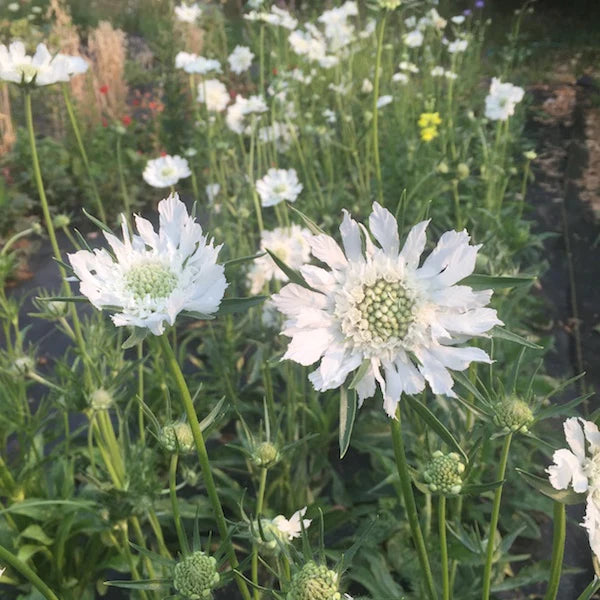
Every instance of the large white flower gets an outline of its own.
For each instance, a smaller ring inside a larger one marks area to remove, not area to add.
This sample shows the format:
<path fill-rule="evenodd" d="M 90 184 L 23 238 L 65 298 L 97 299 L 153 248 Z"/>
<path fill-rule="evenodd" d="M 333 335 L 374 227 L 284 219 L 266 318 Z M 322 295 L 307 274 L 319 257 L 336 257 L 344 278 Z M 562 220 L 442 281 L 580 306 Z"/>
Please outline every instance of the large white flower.
<path fill-rule="evenodd" d="M 241 95 L 237 95 L 233 104 L 228 106 L 225 120 L 229 129 L 239 134 L 243 133 L 246 127 L 245 121 L 245 117 L 250 114 L 258 114 L 266 112 L 268 108 L 263 97 L 259 95 L 255 95 L 245 98 Z"/>
<path fill-rule="evenodd" d="M 143 179 L 150 185 L 154 187 L 161 188 L 169 187 L 176 184 L 179 180 L 190 176 L 191 172 L 189 168 L 189 164 L 187 160 L 177 155 L 167 155 L 155 159 L 149 160 L 143 172 Z"/>
<path fill-rule="evenodd" d="M 260 247 L 261 251 L 269 250 L 290 267 L 297 270 L 309 261 L 310 255 L 310 246 L 308 241 L 312 234 L 306 229 L 294 224 L 290 227 L 275 228 L 271 231 L 263 231 L 261 235 L 261 242 Z M 266 254 L 254 260 L 247 277 L 250 287 L 250 293 L 257 294 L 261 291 L 266 283 L 273 279 L 284 282 L 289 280 L 268 254 Z"/>
<path fill-rule="evenodd" d="M 247 70 L 251 66 L 254 53 L 246 46 L 237 45 L 227 59 L 233 72 L 239 74 Z"/>
<path fill-rule="evenodd" d="M 157 234 L 149 221 L 136 215 L 135 222 L 139 235 L 130 234 L 125 218 L 122 217 L 123 242 L 109 232 L 104 234 L 113 252 L 106 249 L 82 250 L 68 256 L 75 274 L 80 281 L 80 290 L 97 309 L 118 309 L 111 317 L 116 326 L 132 326 L 149 329 L 154 335 L 162 335 L 166 324 L 173 325 L 178 314 L 184 310 L 209 315 L 217 311 L 227 286 L 223 266 L 216 263 L 221 246 L 216 247 L 203 234 L 201 226 L 190 216 L 177 194 L 173 194 L 159 203 L 159 230 Z"/>
<path fill-rule="evenodd" d="M 266 207 L 273 206 L 284 201 L 294 202 L 304 187 L 298 180 L 296 170 L 292 168 L 288 170 L 282 169 L 270 168 L 265 176 L 261 179 L 256 181 L 256 189 L 261 199 L 262 206 Z"/>
<path fill-rule="evenodd" d="M 208 111 L 213 112 L 220 112 L 224 110 L 229 102 L 230 98 L 225 85 L 217 79 L 209 79 L 201 82 L 198 86 L 198 102 L 205 104 Z"/>
<path fill-rule="evenodd" d="M 414 30 L 404 35 L 404 42 L 408 47 L 412 48 L 419 47 L 423 44 L 424 38 L 423 34 L 418 30 Z"/>
<path fill-rule="evenodd" d="M 282 515 L 278 515 L 273 520 L 273 524 L 275 525 L 286 541 L 289 541 L 300 537 L 302 532 L 302 528 L 307 529 L 310 525 L 312 521 L 311 519 L 303 519 L 308 507 L 305 507 L 297 511 L 291 516 L 289 520 Z"/>
<path fill-rule="evenodd" d="M 493 78 L 488 95 L 485 100 L 485 115 L 488 119 L 495 120 L 506 120 L 514 114 L 515 106 L 523 99 L 524 93 L 523 88 L 514 85 L 510 83 L 502 83 L 498 78 Z"/>
<path fill-rule="evenodd" d="M 196 3 L 190 5 L 183 3 L 174 9 L 176 18 L 180 21 L 189 23 L 193 23 L 202 15 L 202 10 L 198 4 Z"/>
<path fill-rule="evenodd" d="M 19 84 L 33 84 L 37 86 L 42 86 L 69 81 L 71 74 L 69 70 L 71 64 L 69 58 L 75 58 L 62 55 L 52 56 L 44 44 L 39 44 L 33 56 L 27 56 L 24 43 L 20 41 L 14 41 L 8 47 L 0 43 L 0 80 L 12 82 Z"/>
<path fill-rule="evenodd" d="M 175 67 L 181 69 L 190 74 L 194 73 L 204 75 L 210 72 L 222 73 L 222 71 L 220 62 L 215 59 L 209 59 L 192 53 L 182 52 L 177 53 L 175 60 Z"/>
<path fill-rule="evenodd" d="M 600 433 L 597 426 L 592 422 L 579 418 L 573 417 L 567 419 L 564 423 L 564 429 L 565 437 L 570 449 L 558 449 L 553 456 L 554 464 L 547 468 L 551 485 L 558 490 L 567 489 L 570 484 L 576 493 L 587 493 L 586 514 L 582 524 L 588 531 L 591 549 L 600 561 Z M 586 440 L 588 445 L 586 452 Z"/>
<path fill-rule="evenodd" d="M 493 291 L 474 291 L 466 285 L 455 285 L 473 272 L 479 246 L 470 246 L 467 232 L 448 231 L 442 235 L 436 247 L 419 268 L 419 261 L 426 243 L 427 220 L 412 228 L 401 251 L 396 220 L 389 211 L 374 203 L 369 220 L 370 231 L 381 247 L 374 245 L 364 226 L 357 224 L 346 211 L 340 228 L 345 254 L 332 237 L 325 235 L 313 236 L 310 241 L 313 256 L 327 264 L 330 270 L 308 264 L 300 269 L 311 290 L 296 284 L 288 284 L 274 298 L 275 305 L 287 318 L 282 334 L 292 338 L 284 357 L 308 366 L 320 360 L 319 366 L 309 377 L 315 388 L 322 391 L 340 387 L 350 373 L 365 363 L 365 371 L 356 388 L 361 402 L 375 394 L 377 381 L 381 389 L 387 414 L 393 416 L 402 394 L 416 394 L 424 390 L 426 380 L 434 393 L 454 396 L 452 378 L 448 369 L 465 370 L 472 361 L 490 362 L 488 355 L 477 347 L 455 347 L 473 336 L 482 335 L 500 323 L 494 309 L 486 308 Z"/>

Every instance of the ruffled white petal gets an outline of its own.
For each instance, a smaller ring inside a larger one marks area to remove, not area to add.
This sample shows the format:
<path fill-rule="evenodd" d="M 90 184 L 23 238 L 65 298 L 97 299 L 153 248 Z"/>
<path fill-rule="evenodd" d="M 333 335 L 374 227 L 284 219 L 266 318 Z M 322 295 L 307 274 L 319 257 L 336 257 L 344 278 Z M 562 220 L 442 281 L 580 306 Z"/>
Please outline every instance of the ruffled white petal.
<path fill-rule="evenodd" d="M 418 266 L 421 255 L 425 247 L 426 241 L 426 230 L 430 220 L 426 220 L 414 226 L 410 231 L 403 247 L 400 253 L 400 257 L 404 260 L 406 264 L 409 268 L 414 269 Z"/>
<path fill-rule="evenodd" d="M 310 241 L 310 243 L 312 252 L 315 257 L 328 265 L 333 269 L 344 269 L 349 264 L 341 249 L 332 237 L 323 234 L 314 236 Z"/>
<path fill-rule="evenodd" d="M 351 261 L 363 262 L 362 249 L 362 243 L 360 233 L 360 229 L 357 223 L 350 216 L 348 212 L 344 209 L 343 212 L 343 218 L 340 230 L 346 256 Z"/>
<path fill-rule="evenodd" d="M 557 489 L 567 489 L 570 483 L 573 482 L 573 489 L 577 492 L 585 492 L 588 488 L 588 482 L 581 463 L 576 455 L 566 449 L 560 449 L 554 452 L 553 458 L 554 464 L 548 467 L 546 471 L 549 475 L 550 484 Z"/>
<path fill-rule="evenodd" d="M 399 251 L 399 241 L 398 226 L 396 220 L 391 213 L 376 202 L 373 203 L 373 211 L 369 218 L 369 226 L 370 230 L 377 240 L 387 256 L 397 256 Z"/>
<path fill-rule="evenodd" d="M 580 423 L 580 420 L 576 417 L 571 417 L 564 422 L 563 427 L 566 439 L 573 453 L 582 464 L 585 458 L 585 440 L 584 431 Z"/>

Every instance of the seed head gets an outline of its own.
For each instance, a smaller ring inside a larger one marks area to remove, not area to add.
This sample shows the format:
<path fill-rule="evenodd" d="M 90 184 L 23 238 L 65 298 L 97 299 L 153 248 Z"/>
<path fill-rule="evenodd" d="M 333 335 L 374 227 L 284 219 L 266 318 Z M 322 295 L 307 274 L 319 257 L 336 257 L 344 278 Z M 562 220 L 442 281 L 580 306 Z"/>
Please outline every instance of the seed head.
<path fill-rule="evenodd" d="M 188 600 L 209 600 L 212 596 L 212 591 L 215 586 L 220 580 L 220 576 L 217 571 L 215 558 L 209 556 L 202 551 L 195 551 L 176 564 L 173 576 L 173 584 L 178 593 Z"/>
<path fill-rule="evenodd" d="M 317 565 L 315 562 L 311 561 L 304 565 L 300 571 L 296 573 L 292 579 L 286 600 L 341 600 L 341 594 L 338 587 L 339 583 L 339 578 L 336 572 L 328 569 L 325 565 Z"/>
<path fill-rule="evenodd" d="M 454 496 L 460 493 L 462 486 L 462 474 L 465 470 L 465 466 L 461 461 L 459 455 L 455 453 L 443 454 L 440 450 L 433 453 L 432 458 L 425 468 L 423 475 L 425 482 L 428 483 L 431 492 L 447 496 Z"/>
<path fill-rule="evenodd" d="M 518 432 L 527 433 L 528 427 L 532 424 L 534 417 L 532 410 L 526 402 L 515 396 L 510 396 L 503 399 L 495 405 L 494 423 L 506 432 Z"/>

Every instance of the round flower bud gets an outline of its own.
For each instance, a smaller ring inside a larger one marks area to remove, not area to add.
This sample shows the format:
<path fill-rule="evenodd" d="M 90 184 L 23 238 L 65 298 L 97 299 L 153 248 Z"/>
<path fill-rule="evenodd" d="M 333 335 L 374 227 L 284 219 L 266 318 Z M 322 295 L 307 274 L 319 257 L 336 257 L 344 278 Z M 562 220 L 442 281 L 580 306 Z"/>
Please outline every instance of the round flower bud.
<path fill-rule="evenodd" d="M 262 442 L 255 447 L 251 457 L 252 462 L 256 467 L 269 468 L 275 465 L 279 459 L 279 453 L 276 446 L 269 442 Z"/>
<path fill-rule="evenodd" d="M 400 6 L 401 2 L 401 0 L 378 0 L 378 1 L 380 8 L 387 10 L 394 10 Z"/>
<path fill-rule="evenodd" d="M 314 562 L 310 561 L 303 566 L 302 569 L 293 576 L 288 593 L 285 600 L 341 600 L 341 593 L 339 592 L 338 585 L 339 575 L 334 571 L 330 570 L 324 565 L 318 565 Z"/>
<path fill-rule="evenodd" d="M 446 174 L 449 172 L 449 168 L 446 162 L 442 161 L 437 167 L 437 171 L 441 174 Z"/>
<path fill-rule="evenodd" d="M 527 403 L 515 396 L 510 396 L 505 398 L 496 404 L 494 420 L 495 424 L 501 428 L 506 432 L 518 432 L 527 433 L 528 427 L 532 424 L 534 417 L 531 409 Z"/>
<path fill-rule="evenodd" d="M 276 525 L 271 519 L 260 519 L 260 529 L 257 521 L 254 521 L 251 528 L 251 534 L 258 547 L 261 554 L 269 556 L 277 555 L 279 553 L 280 543 L 285 543 L 288 541 Z"/>
<path fill-rule="evenodd" d="M 22 356 L 15 359 L 12 366 L 15 373 L 19 375 L 25 375 L 34 369 L 34 360 L 29 356 Z"/>
<path fill-rule="evenodd" d="M 64 214 L 59 214 L 54 217 L 53 222 L 54 226 L 57 228 L 62 228 L 67 227 L 70 225 L 71 221 L 70 217 L 68 215 Z"/>
<path fill-rule="evenodd" d="M 33 222 L 31 225 L 32 232 L 38 235 L 41 235 L 43 231 L 42 225 L 38 222 Z"/>
<path fill-rule="evenodd" d="M 537 158 L 537 154 L 534 150 L 530 150 L 525 152 L 524 151 L 524 156 L 527 160 L 531 161 L 536 159 Z"/>
<path fill-rule="evenodd" d="M 213 589 L 220 579 L 219 573 L 217 571 L 215 558 L 209 556 L 202 551 L 195 551 L 176 564 L 173 576 L 173 584 L 178 593 L 188 600 L 207 600 L 211 598 Z"/>
<path fill-rule="evenodd" d="M 194 440 L 191 428 L 189 424 L 185 422 L 167 423 L 160 431 L 159 440 L 161 444 L 167 451 L 172 453 L 179 452 L 185 454 L 193 452 L 195 448 Z"/>
<path fill-rule="evenodd" d="M 462 463 L 459 455 L 455 453 L 443 454 L 440 450 L 433 453 L 432 458 L 426 466 L 423 475 L 424 479 L 432 493 L 448 496 L 454 496 L 460 493 L 462 486 L 462 474 L 465 470 L 465 465 Z"/>
<path fill-rule="evenodd" d="M 459 178 L 460 179 L 464 179 L 468 177 L 470 173 L 470 169 L 466 163 L 459 163 L 457 166 L 457 174 Z"/>
<path fill-rule="evenodd" d="M 68 306 L 66 302 L 58 300 L 54 300 L 46 302 L 46 306 L 48 314 L 56 318 L 62 317 L 66 315 L 68 311 Z"/>
<path fill-rule="evenodd" d="M 106 389 L 100 388 L 91 393 L 89 399 L 89 403 L 91 408 L 96 411 L 107 410 L 112 406 L 113 402 L 113 397 Z"/>

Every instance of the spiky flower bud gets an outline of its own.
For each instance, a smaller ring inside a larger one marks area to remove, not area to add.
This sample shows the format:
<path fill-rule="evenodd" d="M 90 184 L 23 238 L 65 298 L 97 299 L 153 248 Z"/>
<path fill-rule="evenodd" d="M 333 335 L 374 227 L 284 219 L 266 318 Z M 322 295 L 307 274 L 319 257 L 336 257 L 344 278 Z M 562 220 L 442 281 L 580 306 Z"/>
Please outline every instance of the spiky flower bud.
<path fill-rule="evenodd" d="M 217 570 L 215 558 L 207 555 L 204 551 L 195 551 L 176 564 L 173 576 L 173 584 L 178 593 L 188 600 L 209 600 L 212 596 L 212 590 L 220 580 L 220 576 Z"/>
<path fill-rule="evenodd" d="M 423 475 L 424 479 L 432 493 L 448 496 L 454 496 L 460 493 L 462 486 L 462 474 L 465 470 L 465 465 L 462 463 L 459 455 L 455 453 L 443 454 L 440 450 L 433 453 L 432 458 L 426 466 Z"/>
<path fill-rule="evenodd" d="M 251 457 L 252 463 L 258 467 L 269 468 L 275 465 L 279 459 L 279 452 L 276 446 L 270 442 L 265 441 L 259 444 L 255 447 Z"/>
<path fill-rule="evenodd" d="M 91 393 L 89 400 L 90 407 L 95 411 L 108 410 L 113 404 L 113 397 L 106 389 L 100 388 Z"/>
<path fill-rule="evenodd" d="M 503 399 L 495 405 L 495 413 L 494 420 L 495 424 L 506 432 L 518 432 L 527 433 L 528 427 L 532 424 L 534 417 L 532 410 L 526 402 L 515 396 L 510 396 Z"/>
<path fill-rule="evenodd" d="M 341 600 L 341 594 L 338 589 L 339 581 L 339 575 L 334 571 L 330 570 L 324 565 L 318 565 L 314 562 L 310 561 L 303 566 L 301 570 L 294 575 L 290 584 L 290 588 L 286 596 L 286 600 Z"/>
<path fill-rule="evenodd" d="M 168 423 L 162 428 L 159 435 L 159 440 L 161 444 L 167 451 L 173 453 L 178 452 L 185 454 L 193 452 L 195 448 L 193 435 L 189 423 L 178 421 L 180 422 Z"/>
<path fill-rule="evenodd" d="M 16 358 L 13 362 L 12 369 L 15 374 L 22 375 L 26 375 L 33 370 L 35 365 L 33 359 L 29 356 L 25 355 Z"/>

